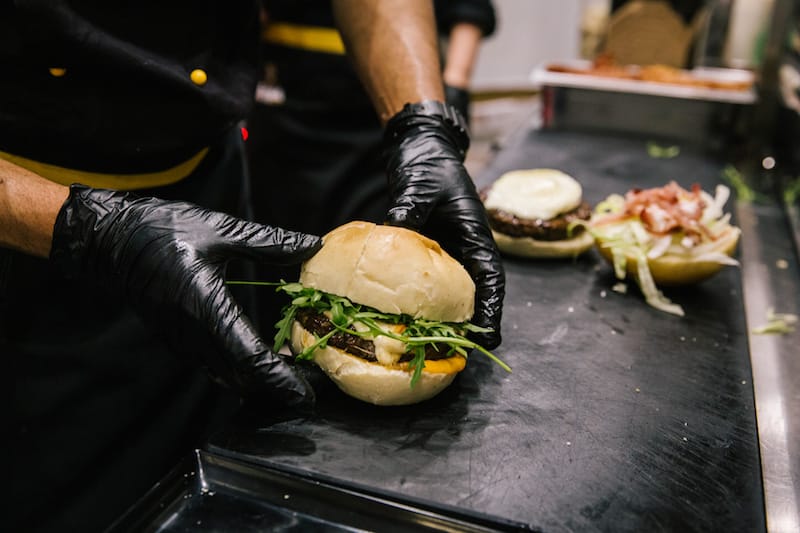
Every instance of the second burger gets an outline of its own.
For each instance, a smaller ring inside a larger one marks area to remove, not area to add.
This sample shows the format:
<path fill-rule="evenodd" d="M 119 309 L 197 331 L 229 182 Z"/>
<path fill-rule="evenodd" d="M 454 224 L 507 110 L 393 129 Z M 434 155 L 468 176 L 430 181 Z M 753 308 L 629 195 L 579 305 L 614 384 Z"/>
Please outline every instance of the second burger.
<path fill-rule="evenodd" d="M 495 240 L 501 252 L 517 256 L 539 258 L 559 258 L 574 257 L 590 249 L 595 241 L 583 224 L 590 220 L 592 212 L 590 205 L 583 200 L 581 184 L 571 176 L 559 170 L 545 168 L 510 171 L 504 174 L 481 193 Z"/>

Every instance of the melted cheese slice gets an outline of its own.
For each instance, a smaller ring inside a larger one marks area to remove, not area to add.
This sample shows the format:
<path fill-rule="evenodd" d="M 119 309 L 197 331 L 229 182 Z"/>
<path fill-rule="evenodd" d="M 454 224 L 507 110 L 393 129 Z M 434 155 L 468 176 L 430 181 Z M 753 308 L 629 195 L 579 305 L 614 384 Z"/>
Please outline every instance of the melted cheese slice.
<path fill-rule="evenodd" d="M 401 341 L 382 335 L 372 337 L 375 349 L 375 355 L 378 362 L 385 366 L 399 368 L 403 370 L 409 370 L 409 363 L 399 363 L 399 359 L 406 351 L 406 344 Z M 449 358 L 437 360 L 425 360 L 423 372 L 449 374 L 462 371 L 465 367 L 467 359 L 458 355 Z M 399 334 L 403 332 L 406 326 L 375 321 L 377 325 L 383 330 Z M 353 328 L 358 331 L 368 331 L 367 327 L 358 322 L 353 322 Z"/>
<path fill-rule="evenodd" d="M 457 355 L 446 359 L 432 360 L 425 360 L 425 365 L 423 369 L 423 372 L 448 374 L 460 372 L 465 368 L 466 360 L 463 356 Z"/>
<path fill-rule="evenodd" d="M 551 219 L 562 213 L 570 211 L 579 206 L 582 200 L 582 187 L 576 180 L 564 172 L 553 169 L 513 170 L 504 174 L 494 182 L 488 191 L 485 203 L 486 208 L 501 210 L 525 219 Z"/>

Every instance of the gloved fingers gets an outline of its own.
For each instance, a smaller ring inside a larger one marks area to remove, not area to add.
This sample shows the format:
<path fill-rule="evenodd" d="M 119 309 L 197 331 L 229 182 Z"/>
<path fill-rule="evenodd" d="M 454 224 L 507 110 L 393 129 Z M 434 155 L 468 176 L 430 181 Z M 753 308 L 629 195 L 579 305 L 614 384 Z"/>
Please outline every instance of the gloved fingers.
<path fill-rule="evenodd" d="M 149 317 L 152 324 L 165 338 L 172 349 L 189 357 L 201 359 L 213 375 L 241 393 L 243 397 L 300 408 L 307 408 L 313 405 L 314 397 L 313 391 L 304 379 L 279 357 L 271 351 L 268 344 L 261 338 L 252 324 L 215 270 L 206 268 L 198 270 L 190 283 L 179 287 L 179 305 L 164 305 L 156 316 Z M 181 324 L 182 328 L 175 328 L 175 324 Z"/>
<path fill-rule="evenodd" d="M 232 219 L 231 223 L 222 226 L 221 236 L 227 239 L 226 251 L 236 256 L 246 257 L 278 265 L 285 265 L 296 264 L 306 260 L 316 253 L 322 247 L 322 239 L 318 236 L 238 219 Z"/>
<path fill-rule="evenodd" d="M 445 198 L 450 199 L 450 195 L 456 193 L 461 184 L 443 184 L 436 176 L 460 176 L 463 171 L 460 162 L 446 157 L 440 158 L 432 155 L 427 159 L 423 159 L 415 162 L 413 169 L 406 167 L 397 171 L 398 175 L 395 180 L 390 177 L 390 196 L 393 200 L 392 205 L 388 211 L 386 220 L 387 224 L 405 227 L 419 231 L 426 225 L 432 214 Z"/>
<path fill-rule="evenodd" d="M 470 332 L 470 338 L 487 349 L 491 349 L 499 345 L 501 341 L 502 306 L 505 293 L 505 276 L 501 258 L 482 211 L 472 198 L 465 198 L 458 202 L 454 202 L 442 207 L 431 221 L 432 236 L 452 255 L 463 264 L 476 286 L 475 308 L 471 322 L 475 325 L 492 330 L 486 333 Z"/>

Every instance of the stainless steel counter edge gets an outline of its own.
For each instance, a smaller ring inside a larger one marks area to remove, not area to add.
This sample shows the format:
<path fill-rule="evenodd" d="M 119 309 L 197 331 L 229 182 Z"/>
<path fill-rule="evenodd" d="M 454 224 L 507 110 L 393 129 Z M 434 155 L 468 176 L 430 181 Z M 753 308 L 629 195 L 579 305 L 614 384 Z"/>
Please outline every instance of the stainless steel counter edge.
<path fill-rule="evenodd" d="M 739 202 L 736 207 L 739 223 L 743 231 L 740 246 L 744 299 L 747 322 L 764 490 L 767 530 L 771 533 L 800 532 L 800 510 L 798 506 L 800 483 L 800 437 L 796 424 L 800 417 L 798 402 L 800 386 L 800 367 L 798 345 L 799 331 L 783 334 L 758 334 L 753 331 L 767 322 L 770 310 L 781 313 L 799 314 L 800 274 L 798 267 L 798 255 L 788 231 L 785 215 L 777 205 L 759 205 Z"/>

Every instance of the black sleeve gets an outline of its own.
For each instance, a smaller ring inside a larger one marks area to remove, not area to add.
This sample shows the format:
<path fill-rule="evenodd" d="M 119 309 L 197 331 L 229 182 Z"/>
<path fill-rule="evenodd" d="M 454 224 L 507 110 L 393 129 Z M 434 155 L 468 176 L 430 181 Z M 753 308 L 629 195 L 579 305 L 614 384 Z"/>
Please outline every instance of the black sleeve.
<path fill-rule="evenodd" d="M 495 11 L 491 0 L 434 0 L 434 6 L 438 31 L 443 34 L 448 34 L 453 25 L 460 22 L 471 22 L 481 28 L 484 37 L 491 35 L 495 31 L 496 25 Z"/>

